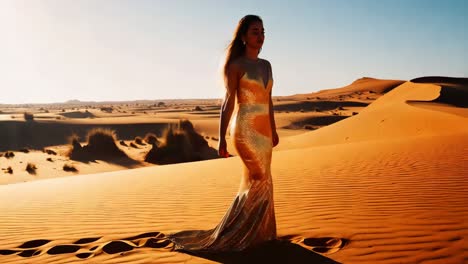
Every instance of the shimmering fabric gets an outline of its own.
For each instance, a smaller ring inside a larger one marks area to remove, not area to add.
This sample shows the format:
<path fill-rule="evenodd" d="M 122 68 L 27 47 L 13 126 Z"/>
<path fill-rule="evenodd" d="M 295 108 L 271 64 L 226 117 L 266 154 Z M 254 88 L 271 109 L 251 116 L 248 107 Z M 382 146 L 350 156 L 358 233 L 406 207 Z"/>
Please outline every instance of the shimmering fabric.
<path fill-rule="evenodd" d="M 266 84 L 262 77 L 261 69 L 266 68 L 259 63 L 250 63 L 245 65 L 246 70 L 239 82 L 239 86 L 237 90 L 237 110 L 231 123 L 231 133 L 234 145 L 243 163 L 244 170 L 239 190 L 237 195 L 229 209 L 216 227 L 210 230 L 197 230 L 183 231 L 175 234 L 169 235 L 169 239 L 173 241 L 176 249 L 190 251 L 206 251 L 210 252 L 231 251 L 239 251 L 266 241 L 276 239 L 276 225 L 273 200 L 273 189 L 270 168 L 272 153 L 272 134 L 269 113 L 269 103 L 272 85 L 271 71 L 270 69 Z"/>

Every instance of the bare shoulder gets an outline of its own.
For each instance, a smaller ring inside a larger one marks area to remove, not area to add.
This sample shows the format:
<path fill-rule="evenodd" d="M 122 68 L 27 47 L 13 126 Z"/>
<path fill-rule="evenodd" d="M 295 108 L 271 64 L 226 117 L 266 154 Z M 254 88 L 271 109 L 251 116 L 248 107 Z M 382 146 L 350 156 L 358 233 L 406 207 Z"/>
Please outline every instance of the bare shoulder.
<path fill-rule="evenodd" d="M 243 75 L 246 70 L 246 67 L 244 62 L 240 59 L 235 59 L 229 63 L 228 70 L 233 74 L 239 78 Z"/>
<path fill-rule="evenodd" d="M 271 63 L 266 59 L 260 58 L 260 61 L 270 66 L 271 66 Z"/>
<path fill-rule="evenodd" d="M 266 66 L 269 71 L 273 70 L 272 69 L 271 63 L 267 60 L 265 59 L 261 59 L 259 60 L 263 63 L 262 64 Z"/>
<path fill-rule="evenodd" d="M 234 59 L 236 60 L 231 61 L 228 66 L 228 70 L 233 73 L 240 74 L 238 73 L 242 72 L 243 67 L 242 62 L 237 59 Z"/>

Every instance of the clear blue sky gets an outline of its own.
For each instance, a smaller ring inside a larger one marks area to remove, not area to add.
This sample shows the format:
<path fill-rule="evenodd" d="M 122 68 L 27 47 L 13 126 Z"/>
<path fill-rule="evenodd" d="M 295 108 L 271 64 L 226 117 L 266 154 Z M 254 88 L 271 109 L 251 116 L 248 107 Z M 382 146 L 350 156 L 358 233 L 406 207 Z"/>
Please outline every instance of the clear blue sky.
<path fill-rule="evenodd" d="M 222 98 L 224 94 L 219 67 L 238 20 L 246 14 L 257 14 L 263 18 L 266 32 L 266 40 L 260 56 L 271 61 L 275 81 L 272 95 L 288 95 L 344 86 L 363 76 L 387 79 L 407 79 L 431 75 L 468 77 L 468 1 L 395 0 L 367 1 L 361 0 L 257 1 L 159 0 L 150 1 L 138 0 L 1 0 L 0 5 L 0 30 L 2 37 L 0 44 L 0 103 L 30 103 L 59 102 L 71 99 L 100 101 L 107 100 L 161 99 L 172 98 Z"/>

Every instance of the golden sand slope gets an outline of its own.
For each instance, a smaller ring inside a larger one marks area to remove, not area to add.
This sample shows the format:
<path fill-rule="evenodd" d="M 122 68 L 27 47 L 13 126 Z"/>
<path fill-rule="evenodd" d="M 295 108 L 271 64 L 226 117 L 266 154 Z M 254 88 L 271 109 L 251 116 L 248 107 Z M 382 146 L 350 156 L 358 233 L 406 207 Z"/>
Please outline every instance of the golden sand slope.
<path fill-rule="evenodd" d="M 389 80 L 372 78 L 366 77 L 358 79 L 349 85 L 339 88 L 331 89 L 327 89 L 321 90 L 317 92 L 305 94 L 299 94 L 287 97 L 292 98 L 299 98 L 314 97 L 329 98 L 342 96 L 342 97 L 346 96 L 351 97 L 354 95 L 359 95 L 372 93 L 383 94 L 391 90 L 404 82 L 405 81 L 399 80 Z"/>
<path fill-rule="evenodd" d="M 437 96 L 438 85 L 406 83 L 382 97 L 359 115 L 307 134 L 290 137 L 291 141 L 281 143 L 283 151 L 274 151 L 272 169 L 279 236 L 294 243 L 278 245 L 269 250 L 254 252 L 249 260 L 262 261 L 278 260 L 293 263 L 324 263 L 332 260 L 345 263 L 468 263 L 468 210 L 465 205 L 468 198 L 468 184 L 465 179 L 468 171 L 468 148 L 466 120 L 463 116 L 409 105 L 405 100 L 430 100 Z M 204 229 L 214 227 L 219 221 L 235 196 L 241 172 L 240 158 L 235 158 L 135 169 L 130 170 L 52 179 L 0 186 L 0 254 L 15 253 L 0 256 L 0 263 L 207 263 L 211 261 L 227 262 L 239 259 L 239 255 L 204 256 L 204 258 L 168 251 L 170 246 L 148 239 L 160 232 L 166 233 L 187 229 Z M 81 260 L 75 255 L 88 252 L 96 253 L 87 261 Z M 88 238 L 87 244 L 77 244 L 83 238 Z M 324 259 L 314 252 L 325 252 Z M 346 134 L 351 140 L 341 141 Z M 26 257 L 35 252 L 39 255 Z"/>
<path fill-rule="evenodd" d="M 286 138 L 279 144 L 278 149 L 302 148 L 306 147 L 322 145 L 337 144 L 375 140 L 382 140 L 422 136 L 452 134 L 461 132 L 468 133 L 468 124 L 467 120 L 459 115 L 455 115 L 447 111 L 439 111 L 434 107 L 426 108 L 416 107 L 410 104 L 412 100 L 429 101 L 436 99 L 439 95 L 441 87 L 433 84 L 418 84 L 406 82 L 381 97 L 364 109 L 357 115 L 312 132 Z M 468 112 L 467 108 L 457 108 L 456 111 L 466 113 Z"/>
<path fill-rule="evenodd" d="M 430 260 L 446 263 L 461 263 L 468 258 L 468 212 L 464 204 L 468 197 L 465 175 L 468 168 L 466 136 L 438 136 L 407 140 L 398 139 L 374 143 L 370 142 L 346 144 L 278 152 L 274 153 L 273 167 L 275 188 L 275 200 L 279 236 L 291 235 L 290 239 L 335 237 L 351 240 L 346 247 L 328 257 L 344 263 L 413 263 Z M 44 254 L 31 259 L 14 255 L 0 256 L 2 263 L 27 263 L 32 260 L 36 263 L 67 263 L 80 260 L 74 255 L 96 246 L 103 246 L 107 242 L 149 232 L 168 232 L 192 228 L 211 228 L 219 221 L 235 194 L 240 173 L 238 157 L 230 159 L 200 162 L 63 178 L 0 186 L 1 249 L 14 249 L 25 242 L 42 238 L 53 241 L 39 248 Z M 181 263 L 189 259 L 200 261 L 188 255 L 150 248 L 134 249 L 123 256 L 103 253 L 91 259 L 97 263 L 127 262 L 144 263 Z M 44 252 L 56 245 L 70 244 L 80 238 L 101 238 L 72 254 L 50 255 Z"/>

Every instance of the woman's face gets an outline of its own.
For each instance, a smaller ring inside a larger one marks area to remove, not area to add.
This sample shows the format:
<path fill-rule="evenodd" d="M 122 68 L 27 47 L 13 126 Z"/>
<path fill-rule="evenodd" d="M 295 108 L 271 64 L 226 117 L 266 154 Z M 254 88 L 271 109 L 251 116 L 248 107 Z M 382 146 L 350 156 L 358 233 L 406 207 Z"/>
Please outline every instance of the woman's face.
<path fill-rule="evenodd" d="M 260 49 L 262 46 L 265 38 L 263 24 L 262 22 L 257 21 L 250 24 L 246 34 L 244 37 L 243 41 L 245 41 L 246 45 L 252 48 L 256 49 Z"/>

